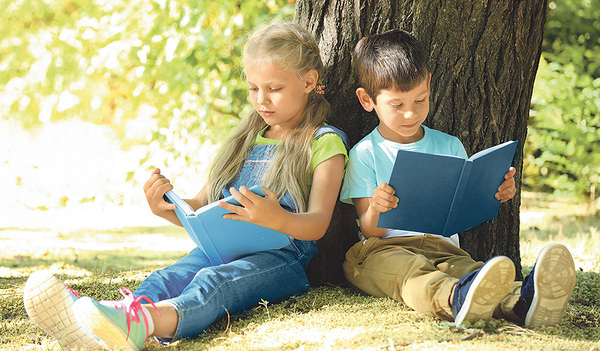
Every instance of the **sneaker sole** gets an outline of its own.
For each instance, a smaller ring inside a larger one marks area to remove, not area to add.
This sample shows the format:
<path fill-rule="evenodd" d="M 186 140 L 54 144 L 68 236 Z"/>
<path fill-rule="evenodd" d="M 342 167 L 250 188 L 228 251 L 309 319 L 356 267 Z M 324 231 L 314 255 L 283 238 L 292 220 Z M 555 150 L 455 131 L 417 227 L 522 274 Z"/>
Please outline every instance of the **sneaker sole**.
<path fill-rule="evenodd" d="M 525 327 L 532 328 L 548 325 L 558 325 L 562 319 L 569 298 L 574 288 L 576 279 L 574 263 L 573 259 L 568 249 L 564 246 L 555 242 L 544 247 L 537 260 L 536 265 L 536 272 L 534 276 L 534 281 L 535 291 L 532 302 L 525 319 Z"/>
<path fill-rule="evenodd" d="M 32 274 L 25 285 L 23 298 L 26 311 L 32 321 L 59 342 L 64 349 L 102 349 L 103 345 L 91 335 L 86 332 L 77 322 L 71 308 L 74 302 L 72 294 L 66 288 L 62 282 L 49 272 L 45 271 L 40 271 Z"/>
<path fill-rule="evenodd" d="M 75 314 L 81 316 L 86 316 L 86 319 L 78 318 L 79 322 L 107 345 L 107 348 L 113 350 L 120 350 L 127 349 L 133 351 L 138 351 L 142 348 L 139 348 L 129 340 L 126 333 L 117 325 L 110 320 L 96 305 L 93 300 L 87 297 L 84 297 L 78 300 L 74 308 L 75 310 Z"/>
<path fill-rule="evenodd" d="M 455 318 L 455 323 L 458 325 L 467 320 L 473 322 L 480 320 L 490 321 L 495 308 L 498 304 L 508 293 L 514 282 L 515 276 L 515 270 L 513 262 L 509 258 L 502 256 L 498 256 L 489 260 L 481 269 L 482 271 L 477 274 L 466 296 L 463 306 Z"/>

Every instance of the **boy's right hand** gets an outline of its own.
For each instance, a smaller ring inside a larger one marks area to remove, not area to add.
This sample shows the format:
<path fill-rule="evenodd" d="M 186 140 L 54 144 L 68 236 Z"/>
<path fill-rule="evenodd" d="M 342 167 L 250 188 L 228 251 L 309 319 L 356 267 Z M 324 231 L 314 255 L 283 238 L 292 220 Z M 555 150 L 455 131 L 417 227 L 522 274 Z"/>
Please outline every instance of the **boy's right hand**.
<path fill-rule="evenodd" d="M 145 195 L 152 212 L 156 215 L 163 217 L 167 212 L 175 209 L 176 205 L 166 202 L 163 197 L 166 192 L 173 189 L 173 187 L 169 180 L 160 173 L 160 169 L 156 168 L 152 173 L 150 178 L 144 185 L 143 187 Z"/>
<path fill-rule="evenodd" d="M 399 199 L 394 195 L 395 193 L 394 189 L 387 183 L 381 183 L 374 189 L 370 204 L 371 210 L 377 213 L 381 213 L 386 212 L 393 208 L 397 207 Z"/>

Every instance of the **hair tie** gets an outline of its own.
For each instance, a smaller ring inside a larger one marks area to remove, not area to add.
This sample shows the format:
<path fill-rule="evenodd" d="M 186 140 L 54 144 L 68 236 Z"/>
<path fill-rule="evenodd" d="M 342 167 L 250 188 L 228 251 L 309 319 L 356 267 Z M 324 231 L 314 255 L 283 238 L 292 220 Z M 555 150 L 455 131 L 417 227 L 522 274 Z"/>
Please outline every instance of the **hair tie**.
<path fill-rule="evenodd" d="M 323 95 L 324 93 L 325 95 L 325 88 L 326 86 L 322 84 L 318 85 L 317 85 L 315 89 L 317 94 Z"/>

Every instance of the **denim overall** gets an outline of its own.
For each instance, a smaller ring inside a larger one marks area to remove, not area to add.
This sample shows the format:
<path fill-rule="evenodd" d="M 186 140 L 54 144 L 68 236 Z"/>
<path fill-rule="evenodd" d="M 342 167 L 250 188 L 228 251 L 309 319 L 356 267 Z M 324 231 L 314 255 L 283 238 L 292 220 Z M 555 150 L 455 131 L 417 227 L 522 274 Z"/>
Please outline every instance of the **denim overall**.
<path fill-rule="evenodd" d="M 292 296 L 301 294 L 308 290 L 309 284 L 305 271 L 309 261 L 317 252 L 316 241 L 303 241 L 291 238 L 290 244 L 281 249 L 261 252 L 218 266 L 212 266 L 205 254 L 198 248 L 193 249 L 189 254 L 172 265 L 152 273 L 134 292 L 135 296 L 144 295 L 156 302 L 166 300 L 174 306 L 178 314 L 178 324 L 172 341 L 198 335 L 226 313 L 233 314 L 240 313 L 256 306 L 263 300 L 274 304 Z M 223 197 L 231 195 L 228 190 L 231 186 L 238 188 L 243 185 L 250 187 L 259 184 L 271 160 L 277 145 L 256 145 L 251 151 L 238 175 L 223 191 Z M 344 133 L 331 126 L 325 126 L 320 128 L 315 137 L 332 132 L 338 134 L 346 142 Z M 290 196 L 286 193 L 280 201 L 282 206 L 291 211 L 296 211 Z"/>

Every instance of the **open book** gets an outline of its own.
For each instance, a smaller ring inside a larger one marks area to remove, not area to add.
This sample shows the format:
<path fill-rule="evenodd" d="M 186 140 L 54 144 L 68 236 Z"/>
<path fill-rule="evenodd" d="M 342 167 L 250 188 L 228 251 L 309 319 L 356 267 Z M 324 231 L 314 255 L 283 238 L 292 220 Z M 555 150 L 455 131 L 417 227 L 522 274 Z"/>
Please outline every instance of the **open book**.
<path fill-rule="evenodd" d="M 389 183 L 395 191 L 395 195 L 399 198 L 398 207 L 380 214 L 378 228 L 399 229 L 448 236 L 461 232 L 496 217 L 501 202 L 494 197 L 498 188 L 504 180 L 504 176 L 508 171 L 515 153 L 517 141 L 509 141 L 474 154 L 467 160 L 459 157 L 399 150 L 397 156 Z"/>
<path fill-rule="evenodd" d="M 172 191 L 165 193 L 165 200 L 176 205 L 175 213 L 193 241 L 207 256 L 213 265 L 217 265 L 230 262 L 237 259 L 257 252 L 281 248 L 290 243 L 291 238 L 287 235 L 249 222 L 224 219 L 223 215 L 230 212 L 217 205 L 221 200 L 238 205 L 240 204 L 231 196 L 225 198 L 202 207 L 196 211 Z M 259 185 L 249 189 L 258 195 L 265 196 Z"/>

